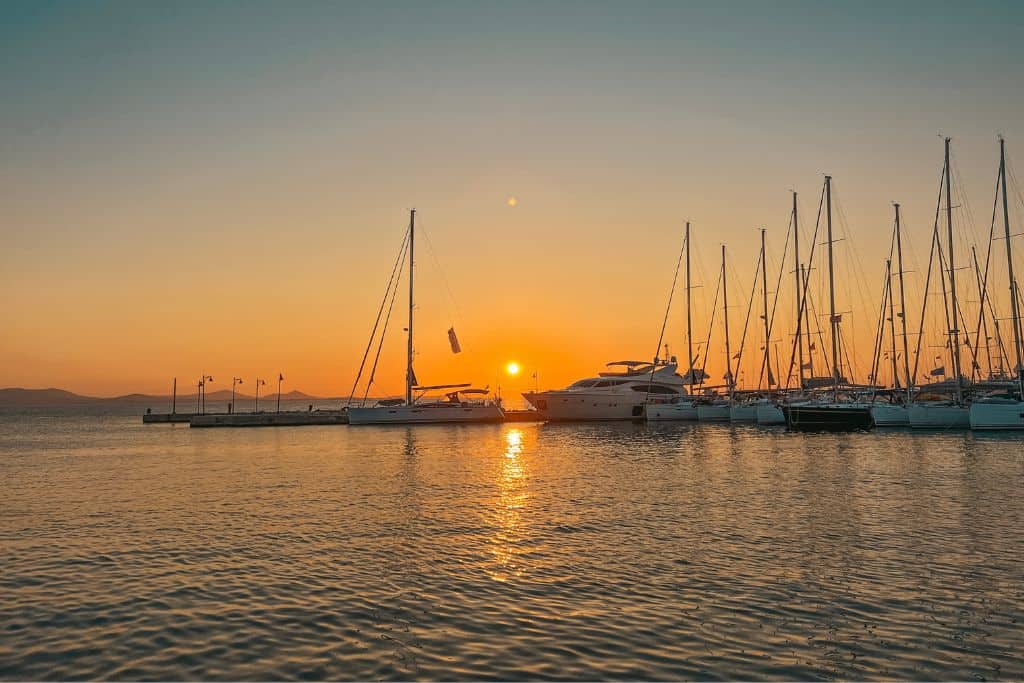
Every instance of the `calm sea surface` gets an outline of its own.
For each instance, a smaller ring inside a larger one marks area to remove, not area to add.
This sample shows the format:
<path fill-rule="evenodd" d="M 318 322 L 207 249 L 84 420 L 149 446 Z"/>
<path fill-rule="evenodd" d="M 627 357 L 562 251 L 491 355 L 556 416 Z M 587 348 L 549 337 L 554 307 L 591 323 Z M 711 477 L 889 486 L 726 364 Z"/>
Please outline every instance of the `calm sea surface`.
<path fill-rule="evenodd" d="M 622 424 L 284 428 L 243 430 L 191 430 L 185 425 L 142 425 L 137 411 L 107 416 L 83 410 L 0 413 L 0 677 L 7 679 L 369 679 L 672 678 L 727 679 L 1024 679 L 1024 438 L 896 431 L 849 435 L 794 435 L 751 427 Z"/>

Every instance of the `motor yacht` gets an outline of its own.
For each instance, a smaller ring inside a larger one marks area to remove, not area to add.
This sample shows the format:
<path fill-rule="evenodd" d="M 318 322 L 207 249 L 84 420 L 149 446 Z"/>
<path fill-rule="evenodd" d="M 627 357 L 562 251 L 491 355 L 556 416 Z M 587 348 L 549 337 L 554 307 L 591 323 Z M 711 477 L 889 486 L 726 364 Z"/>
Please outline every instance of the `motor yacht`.
<path fill-rule="evenodd" d="M 677 359 L 673 356 L 667 361 L 657 360 L 653 363 L 627 360 L 608 363 L 606 367 L 613 368 L 596 376 L 579 380 L 564 389 L 544 391 L 524 392 L 523 396 L 545 419 L 555 421 L 620 420 L 637 420 L 645 418 L 645 404 L 671 405 L 671 401 L 688 397 L 683 378 L 677 373 Z"/>

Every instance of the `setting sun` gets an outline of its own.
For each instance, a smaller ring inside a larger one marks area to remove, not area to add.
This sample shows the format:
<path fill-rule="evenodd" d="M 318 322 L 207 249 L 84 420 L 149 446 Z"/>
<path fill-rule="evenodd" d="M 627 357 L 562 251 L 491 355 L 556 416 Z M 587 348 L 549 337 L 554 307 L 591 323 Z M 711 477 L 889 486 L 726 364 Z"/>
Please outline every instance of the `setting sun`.
<path fill-rule="evenodd" d="M 516 375 L 520 372 L 520 368 L 519 364 L 513 361 L 508 363 L 506 367 L 506 372 L 510 375 Z"/>

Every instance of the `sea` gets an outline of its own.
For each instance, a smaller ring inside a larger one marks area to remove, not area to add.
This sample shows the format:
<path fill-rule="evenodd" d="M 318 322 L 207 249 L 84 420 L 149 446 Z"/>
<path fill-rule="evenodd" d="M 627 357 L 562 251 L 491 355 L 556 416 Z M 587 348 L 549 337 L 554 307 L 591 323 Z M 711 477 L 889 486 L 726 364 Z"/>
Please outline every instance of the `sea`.
<path fill-rule="evenodd" d="M 187 425 L 143 425 L 140 407 L 82 407 L 0 411 L 0 679 L 59 680 L 525 679 L 1012 680 L 1024 677 L 1024 437 L 970 432 L 801 434 L 752 426 L 612 423 L 190 429 Z"/>

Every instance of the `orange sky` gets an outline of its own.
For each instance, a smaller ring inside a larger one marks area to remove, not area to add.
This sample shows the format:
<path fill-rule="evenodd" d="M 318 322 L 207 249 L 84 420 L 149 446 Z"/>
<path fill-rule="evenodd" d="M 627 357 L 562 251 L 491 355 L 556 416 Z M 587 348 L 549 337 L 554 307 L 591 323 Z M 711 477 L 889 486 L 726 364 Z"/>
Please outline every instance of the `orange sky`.
<path fill-rule="evenodd" d="M 767 227 L 773 284 L 794 190 L 800 192 L 805 259 L 824 172 L 833 175 L 847 240 L 837 244 L 839 305 L 863 375 L 867 371 L 891 227 L 891 201 L 903 203 L 912 285 L 908 318 L 915 329 L 942 157 L 941 131 L 954 137 L 954 163 L 969 203 L 957 202 L 958 259 L 987 240 L 1000 131 L 1007 136 L 1011 161 L 1023 143 L 1020 47 L 1001 27 L 998 14 L 959 17 L 960 32 L 915 15 L 910 24 L 949 39 L 910 44 L 874 25 L 869 13 L 804 18 L 818 27 L 722 16 L 715 10 L 651 10 L 624 24 L 617 10 L 510 13 L 493 7 L 398 20 L 383 9 L 324 8 L 280 22 L 265 9 L 240 19 L 227 10 L 199 17 L 195 8 L 151 16 L 126 4 L 116 11 L 76 9 L 77 17 L 24 17 L 5 48 L 14 105 L 1 116 L 9 133 L 0 184 L 3 204 L 0 386 L 59 387 L 93 395 L 169 391 L 172 376 L 188 385 L 204 371 L 215 376 L 214 388 L 230 387 L 230 377 L 286 376 L 285 388 L 327 395 L 348 394 L 411 208 L 418 208 L 424 235 L 418 256 L 417 373 L 422 383 L 465 381 L 495 385 L 507 360 L 524 366 L 519 378 L 500 378 L 506 393 L 531 388 L 535 369 L 546 388 L 597 372 L 605 361 L 653 356 L 686 218 L 694 222 L 695 337 L 704 338 L 722 242 L 730 248 L 733 334 L 738 341 L 762 226 Z M 398 299 L 374 394 L 402 391 L 404 293 Z M 678 291 L 666 338 L 675 353 L 683 349 L 682 293 Z M 714 377 L 724 373 L 720 329 L 715 330 L 709 364 Z M 824 312 L 824 254 L 819 255 L 814 303 Z M 446 347 L 448 325 L 455 325 L 465 352 L 453 357 Z M 761 337 L 754 309 L 747 383 Z M 1005 306 L 1005 265 L 999 265 L 992 285 Z M 788 360 L 791 329 L 780 320 L 781 357 Z M 788 316 L 792 283 L 787 273 L 781 295 Z M 946 72 L 935 69 L 939 55 L 951 62 Z"/>

